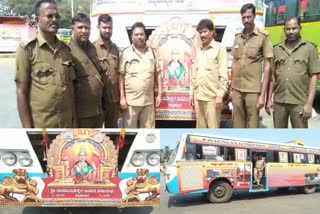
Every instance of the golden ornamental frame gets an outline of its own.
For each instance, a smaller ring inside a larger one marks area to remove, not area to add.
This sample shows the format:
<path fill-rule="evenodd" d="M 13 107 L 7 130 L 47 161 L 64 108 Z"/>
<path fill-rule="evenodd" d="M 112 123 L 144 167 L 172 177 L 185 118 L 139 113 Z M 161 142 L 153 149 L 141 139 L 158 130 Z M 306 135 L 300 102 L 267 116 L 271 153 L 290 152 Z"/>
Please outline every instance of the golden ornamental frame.
<path fill-rule="evenodd" d="M 101 165 L 99 167 L 97 178 L 102 178 L 101 170 L 100 168 L 105 169 L 113 170 L 112 177 L 115 175 L 114 171 L 116 170 L 118 159 L 118 154 L 117 150 L 110 137 L 98 130 L 90 129 L 69 129 L 64 131 L 57 135 L 50 147 L 48 151 L 48 166 L 50 170 L 53 169 L 59 172 L 63 178 L 58 178 L 55 180 L 62 180 L 68 176 L 67 174 L 70 169 L 67 168 L 65 161 L 61 159 L 62 150 L 66 144 L 82 139 L 85 140 L 89 140 L 95 143 L 100 145 L 103 151 L 104 158 L 100 160 Z"/>

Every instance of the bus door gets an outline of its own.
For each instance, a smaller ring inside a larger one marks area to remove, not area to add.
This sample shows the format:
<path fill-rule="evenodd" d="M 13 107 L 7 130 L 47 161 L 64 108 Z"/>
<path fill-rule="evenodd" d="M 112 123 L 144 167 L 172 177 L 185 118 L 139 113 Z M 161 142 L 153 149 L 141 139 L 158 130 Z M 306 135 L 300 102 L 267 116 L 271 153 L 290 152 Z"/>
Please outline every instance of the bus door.
<path fill-rule="evenodd" d="M 190 143 L 186 143 L 185 146 L 184 151 L 182 155 L 181 161 L 177 161 L 177 172 L 179 192 L 182 193 L 192 192 L 196 193 L 203 192 L 208 192 L 208 181 L 214 176 L 209 176 L 208 173 L 214 173 L 214 170 L 208 170 L 208 164 L 215 160 L 217 153 L 217 148 L 214 146 L 207 146 L 199 144 Z"/>
<path fill-rule="evenodd" d="M 251 151 L 251 158 L 252 166 L 251 186 L 250 190 L 251 192 L 264 191 L 268 191 L 268 179 L 266 167 L 267 152 L 263 151 Z"/>
<path fill-rule="evenodd" d="M 208 192 L 205 188 L 205 178 L 204 174 L 205 170 L 203 167 L 204 163 L 201 161 L 195 161 L 189 160 L 191 161 L 177 161 L 177 171 L 178 181 L 179 191 L 180 193 L 195 192 Z"/>

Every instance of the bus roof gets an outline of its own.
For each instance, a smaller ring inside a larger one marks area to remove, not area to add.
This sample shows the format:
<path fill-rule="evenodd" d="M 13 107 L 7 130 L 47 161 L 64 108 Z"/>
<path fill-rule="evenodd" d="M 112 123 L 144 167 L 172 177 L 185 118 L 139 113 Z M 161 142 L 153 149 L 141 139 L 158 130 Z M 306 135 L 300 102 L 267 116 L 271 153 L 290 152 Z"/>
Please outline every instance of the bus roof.
<path fill-rule="evenodd" d="M 24 24 L 29 22 L 29 18 L 26 16 L 0 16 L 0 24 Z"/>
<path fill-rule="evenodd" d="M 294 144 L 290 144 L 283 142 L 278 143 L 278 142 L 265 141 L 261 140 L 256 140 L 241 138 L 232 137 L 228 136 L 224 136 L 208 134 L 198 133 L 184 133 L 183 136 L 186 140 L 188 136 L 194 136 L 211 138 L 215 138 L 223 140 L 228 140 L 233 143 L 237 143 L 235 142 L 242 143 L 249 143 L 247 144 L 254 143 L 258 144 L 275 145 L 285 147 L 290 147 L 299 148 L 305 150 L 307 149 L 318 150 L 318 151 L 320 155 L 320 148 L 315 147 L 303 146 Z M 290 143 L 292 142 L 291 140 Z M 263 149 L 265 148 L 260 148 Z"/>

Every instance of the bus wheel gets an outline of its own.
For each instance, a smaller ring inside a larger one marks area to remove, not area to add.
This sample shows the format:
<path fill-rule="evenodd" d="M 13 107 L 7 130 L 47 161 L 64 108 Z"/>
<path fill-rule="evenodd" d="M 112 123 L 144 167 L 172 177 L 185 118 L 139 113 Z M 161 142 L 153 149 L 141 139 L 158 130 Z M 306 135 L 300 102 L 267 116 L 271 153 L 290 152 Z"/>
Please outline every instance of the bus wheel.
<path fill-rule="evenodd" d="M 314 193 L 316 190 L 316 186 L 314 185 L 306 185 L 308 186 L 304 186 L 303 189 L 303 193 L 308 194 Z"/>
<path fill-rule="evenodd" d="M 232 196 L 233 189 L 232 188 L 229 184 L 223 181 L 218 181 L 216 182 L 215 182 L 211 185 L 208 193 L 208 200 L 213 203 L 221 203 L 229 201 Z"/>

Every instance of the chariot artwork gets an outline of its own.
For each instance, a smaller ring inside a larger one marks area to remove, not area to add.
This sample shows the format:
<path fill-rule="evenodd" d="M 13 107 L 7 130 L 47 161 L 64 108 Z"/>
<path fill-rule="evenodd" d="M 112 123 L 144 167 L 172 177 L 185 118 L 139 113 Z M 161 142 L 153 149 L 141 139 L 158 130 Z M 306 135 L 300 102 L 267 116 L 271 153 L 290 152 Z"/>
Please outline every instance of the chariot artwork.
<path fill-rule="evenodd" d="M 149 175 L 149 169 L 137 168 L 131 176 L 124 178 L 118 177 L 118 156 L 119 152 L 118 143 L 111 140 L 109 136 L 99 130 L 85 129 L 70 129 L 60 133 L 50 144 L 47 154 L 47 172 L 40 176 L 35 176 L 24 169 L 14 169 L 11 174 L 13 176 L 5 176 L 0 183 L 0 203 L 17 206 L 107 206 L 148 206 L 159 205 L 160 201 L 160 184 L 157 177 Z"/>

